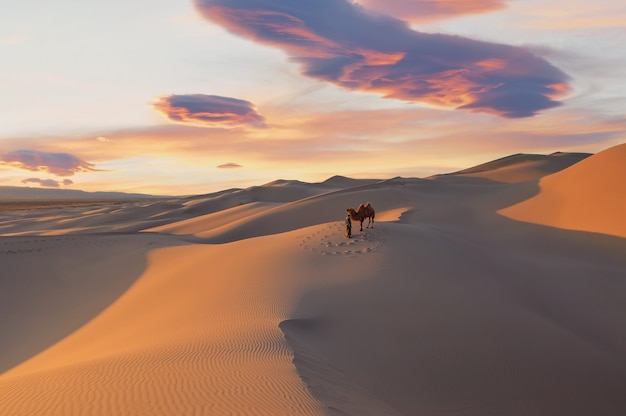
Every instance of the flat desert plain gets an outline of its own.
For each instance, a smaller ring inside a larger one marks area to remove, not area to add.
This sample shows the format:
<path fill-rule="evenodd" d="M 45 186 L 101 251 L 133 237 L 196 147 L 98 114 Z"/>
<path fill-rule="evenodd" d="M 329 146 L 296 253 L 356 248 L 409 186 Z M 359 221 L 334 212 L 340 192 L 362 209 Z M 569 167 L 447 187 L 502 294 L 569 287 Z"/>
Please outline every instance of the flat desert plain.
<path fill-rule="evenodd" d="M 117 204 L 0 211 L 0 415 L 142 415 L 565 416 L 624 416 L 626 410 L 626 144 L 594 154 L 515 155 L 459 172 L 422 179 L 356 180 L 337 176 L 319 184 L 282 180 L 259 186 L 190 197 Z M 346 209 L 369 201 L 377 212 L 373 228 L 353 222 L 353 238 L 344 237 Z"/>

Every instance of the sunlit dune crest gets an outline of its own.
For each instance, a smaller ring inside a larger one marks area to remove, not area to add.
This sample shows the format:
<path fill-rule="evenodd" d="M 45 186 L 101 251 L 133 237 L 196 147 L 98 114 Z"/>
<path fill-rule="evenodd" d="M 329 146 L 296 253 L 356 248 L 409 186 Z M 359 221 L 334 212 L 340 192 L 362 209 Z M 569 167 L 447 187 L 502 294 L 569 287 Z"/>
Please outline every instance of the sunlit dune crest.
<path fill-rule="evenodd" d="M 573 415 L 609 415 L 626 413 L 624 390 L 626 349 L 623 318 L 626 313 L 626 235 L 595 230 L 579 231 L 498 214 L 503 207 L 515 208 L 539 200 L 540 206 L 519 211 L 552 220 L 552 209 L 567 213 L 567 203 L 578 204 L 567 220 L 583 228 L 594 214 L 621 231 L 626 191 L 622 183 L 626 144 L 593 155 L 559 152 L 548 155 L 516 154 L 456 172 L 429 178 L 354 179 L 337 175 L 317 184 L 283 178 L 261 185 L 200 195 L 123 201 L 119 203 L 0 212 L 0 334 L 0 415 L 229 415 L 292 416 L 337 414 L 359 416 L 529 414 L 536 416 Z M 346 209 L 369 202 L 376 212 L 374 225 L 352 221 L 352 238 L 346 238 Z M 584 197 L 594 201 L 583 208 Z"/>
<path fill-rule="evenodd" d="M 567 169 L 545 177 L 539 181 L 540 192 L 531 199 L 499 211 L 503 215 L 518 220 L 568 229 L 603 233 L 622 237 L 626 237 L 626 221 L 622 221 L 626 207 L 626 145 L 623 144 L 603 151 Z"/>

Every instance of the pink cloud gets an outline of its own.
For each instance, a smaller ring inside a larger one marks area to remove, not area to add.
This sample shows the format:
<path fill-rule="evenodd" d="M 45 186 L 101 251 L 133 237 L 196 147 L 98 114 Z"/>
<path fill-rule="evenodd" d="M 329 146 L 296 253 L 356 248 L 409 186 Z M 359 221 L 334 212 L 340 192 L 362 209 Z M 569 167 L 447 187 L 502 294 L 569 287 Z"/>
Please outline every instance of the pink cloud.
<path fill-rule="evenodd" d="M 199 94 L 174 95 L 159 97 L 158 101 L 153 104 L 154 108 L 172 121 L 197 125 L 207 127 L 229 128 L 243 126 L 259 128 L 265 127 L 265 121 L 250 102 L 234 98 Z"/>
<path fill-rule="evenodd" d="M 71 154 L 65 153 L 55 153 L 32 150 L 15 150 L 0 155 L 0 164 L 16 168 L 37 172 L 45 172 L 59 176 L 72 176 L 77 173 L 84 172 L 96 171 L 95 165 L 85 161 Z"/>
<path fill-rule="evenodd" d="M 414 22 L 431 20 L 451 17 L 465 15 L 485 13 L 500 10 L 506 7 L 506 0 L 358 0 L 359 3 L 370 9 L 380 11 L 384 13 L 392 15 L 403 20 Z"/>
<path fill-rule="evenodd" d="M 412 30 L 405 21 L 372 12 L 347 0 L 318 0 L 314 2 L 302 2 L 290 0 L 195 0 L 198 10 L 207 18 L 236 34 L 286 51 L 292 60 L 300 65 L 303 75 L 348 89 L 376 93 L 388 98 L 487 113 L 509 118 L 530 117 L 543 110 L 559 106 L 558 98 L 566 94 L 569 89 L 569 77 L 544 59 L 523 48 L 473 40 L 457 36 L 423 33 Z"/>

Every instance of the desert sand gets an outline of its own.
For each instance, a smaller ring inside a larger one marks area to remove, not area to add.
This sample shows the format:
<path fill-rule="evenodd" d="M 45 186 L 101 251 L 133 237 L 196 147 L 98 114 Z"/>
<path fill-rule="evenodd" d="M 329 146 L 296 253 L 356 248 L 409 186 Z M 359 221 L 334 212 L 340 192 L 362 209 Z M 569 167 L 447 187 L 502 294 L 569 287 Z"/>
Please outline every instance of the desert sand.
<path fill-rule="evenodd" d="M 183 198 L 86 207 L 68 207 L 0 212 L 0 415 L 438 415 L 499 416 L 626 415 L 626 197 L 626 144 L 590 156 L 558 153 L 541 157 L 513 156 L 469 170 L 423 179 L 356 180 L 338 177 L 317 184 L 283 180 L 260 186 Z M 353 239 L 344 238 L 345 209 L 369 201 L 376 210 L 375 228 L 353 227 Z"/>
<path fill-rule="evenodd" d="M 504 215 L 513 219 L 568 229 L 609 234 L 626 238 L 626 143 L 598 153 L 594 156 L 558 173 L 541 178 L 539 182 L 540 192 L 532 198 L 500 211 Z"/>

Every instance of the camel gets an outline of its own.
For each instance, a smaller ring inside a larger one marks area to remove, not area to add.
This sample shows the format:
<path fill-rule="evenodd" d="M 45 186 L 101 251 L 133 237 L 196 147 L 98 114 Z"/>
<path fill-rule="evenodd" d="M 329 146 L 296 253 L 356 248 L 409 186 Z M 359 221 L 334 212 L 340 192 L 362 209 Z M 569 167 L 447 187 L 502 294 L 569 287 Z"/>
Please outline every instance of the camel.
<path fill-rule="evenodd" d="M 361 203 L 356 211 L 352 208 L 348 208 L 346 211 L 352 220 L 360 222 L 360 231 L 363 231 L 362 225 L 364 220 L 367 218 L 370 219 L 366 228 L 372 227 L 373 229 L 374 225 L 375 211 L 369 202 L 364 205 Z"/>

